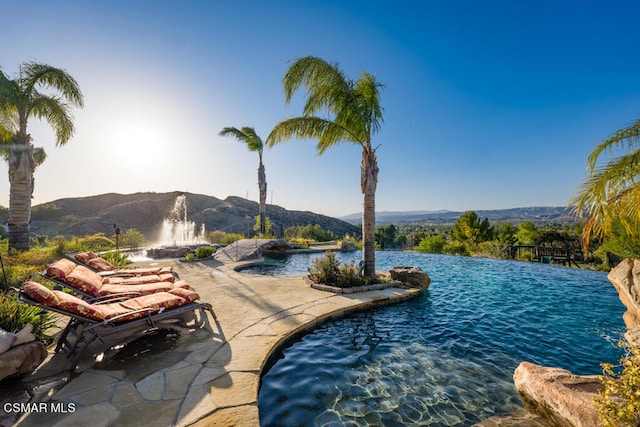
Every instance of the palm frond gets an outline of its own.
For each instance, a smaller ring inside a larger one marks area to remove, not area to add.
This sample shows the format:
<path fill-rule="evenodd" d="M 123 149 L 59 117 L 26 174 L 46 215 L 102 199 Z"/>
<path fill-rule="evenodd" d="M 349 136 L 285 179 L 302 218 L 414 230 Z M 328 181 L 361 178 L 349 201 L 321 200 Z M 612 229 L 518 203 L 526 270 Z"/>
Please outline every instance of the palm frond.
<path fill-rule="evenodd" d="M 33 156 L 35 164 L 36 167 L 41 165 L 42 164 L 43 164 L 47 157 L 47 155 L 43 147 L 36 147 L 33 152 Z"/>
<path fill-rule="evenodd" d="M 318 139 L 317 147 L 318 154 L 323 154 L 325 150 L 338 144 L 345 141 L 353 142 L 357 142 L 356 138 L 350 134 L 348 130 L 332 121 L 316 117 L 298 117 L 284 120 L 276 124 L 267 138 L 265 143 L 272 148 L 275 144 L 295 139 Z"/>
<path fill-rule="evenodd" d="M 261 157 L 264 148 L 264 144 L 261 138 L 257 134 L 254 128 L 250 127 L 243 127 L 240 129 L 233 127 L 226 127 L 218 134 L 221 136 L 232 136 L 237 140 L 246 144 L 249 150 L 258 152 Z"/>
<path fill-rule="evenodd" d="M 613 225 L 618 221 L 628 230 L 628 234 L 632 236 L 639 233 L 638 228 L 634 228 L 640 218 L 640 149 L 611 160 L 605 165 L 595 169 L 580 187 L 578 192 L 570 201 L 574 211 L 581 217 L 586 219 L 583 237 L 586 247 L 593 237 L 604 237 L 611 234 Z"/>
<path fill-rule="evenodd" d="M 52 88 L 61 93 L 64 99 L 75 106 L 80 107 L 84 106 L 83 95 L 76 80 L 64 70 L 47 65 L 34 62 L 27 62 L 22 65 L 22 80 L 29 93 L 39 85 Z"/>
<path fill-rule="evenodd" d="M 380 98 L 379 89 L 385 86 L 383 84 L 376 82 L 375 77 L 367 72 L 363 72 L 357 82 L 354 89 L 358 103 L 358 109 L 361 113 L 363 117 L 363 121 L 370 124 L 369 129 L 370 134 L 376 133 L 380 128 L 383 121 L 383 110 L 380 104 Z"/>
<path fill-rule="evenodd" d="M 44 95 L 41 95 L 36 97 L 32 98 L 31 107 L 31 111 L 34 116 L 41 119 L 45 119 L 52 127 L 56 135 L 56 146 L 64 145 L 73 136 L 75 129 L 69 106 L 57 98 Z"/>
<path fill-rule="evenodd" d="M 590 155 L 587 163 L 589 169 L 592 173 L 595 169 L 598 160 L 602 153 L 611 153 L 616 149 L 626 144 L 627 150 L 640 146 L 640 119 L 627 127 L 616 132 L 598 145 Z"/>

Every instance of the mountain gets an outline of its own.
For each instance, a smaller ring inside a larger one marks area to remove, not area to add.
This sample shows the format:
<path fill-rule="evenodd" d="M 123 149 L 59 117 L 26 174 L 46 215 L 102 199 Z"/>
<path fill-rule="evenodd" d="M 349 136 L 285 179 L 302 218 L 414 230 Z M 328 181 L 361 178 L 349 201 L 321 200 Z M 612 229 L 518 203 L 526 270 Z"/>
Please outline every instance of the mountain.
<path fill-rule="evenodd" d="M 478 210 L 476 212 L 480 218 L 488 218 L 490 222 L 494 223 L 503 221 L 518 224 L 526 221 L 530 221 L 534 223 L 570 223 L 578 221 L 569 207 L 521 207 L 519 208 L 492 210 Z M 376 212 L 376 225 L 382 225 L 391 223 L 396 224 L 429 225 L 453 225 L 463 212 L 459 212 L 444 210 L 442 211 L 419 211 L 397 212 Z M 339 218 L 355 225 L 361 223 L 361 214 L 353 214 Z"/>
<path fill-rule="evenodd" d="M 413 218 L 419 218 L 428 215 L 449 213 L 451 211 L 445 210 L 432 211 L 422 210 L 418 210 L 414 211 L 386 211 L 376 212 L 376 222 L 380 224 L 390 223 L 400 219 L 405 222 Z M 360 224 L 362 220 L 362 213 L 354 213 L 338 218 L 340 219 L 353 224 Z"/>
<path fill-rule="evenodd" d="M 33 207 L 31 230 L 34 235 L 55 236 L 59 235 L 67 237 L 88 235 L 101 232 L 111 236 L 114 223 L 122 230 L 133 228 L 140 230 L 149 242 L 157 241 L 163 221 L 170 211 L 177 197 L 183 194 L 186 196 L 187 210 L 187 218 L 195 223 L 198 228 L 204 223 L 207 231 L 219 230 L 251 235 L 258 209 L 258 203 L 238 197 L 230 196 L 223 200 L 210 196 L 179 192 L 162 193 L 147 192 L 124 195 L 113 193 L 87 197 L 60 199 Z M 324 230 L 331 230 L 337 237 L 347 234 L 359 236 L 361 232 L 359 228 L 342 220 L 306 211 L 290 211 L 275 205 L 267 205 L 267 215 L 271 222 L 273 231 L 278 235 L 286 228 L 296 225 L 319 224 Z M 8 215 L 6 211 L 0 213 L 0 221 L 6 224 Z"/>

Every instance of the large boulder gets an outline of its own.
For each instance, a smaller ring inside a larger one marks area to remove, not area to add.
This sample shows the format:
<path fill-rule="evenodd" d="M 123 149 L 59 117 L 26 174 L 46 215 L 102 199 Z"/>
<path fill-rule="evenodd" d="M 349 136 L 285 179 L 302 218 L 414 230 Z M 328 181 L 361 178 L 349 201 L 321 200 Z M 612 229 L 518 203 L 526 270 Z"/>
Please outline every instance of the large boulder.
<path fill-rule="evenodd" d="M 541 415 L 557 426 L 593 427 L 602 426 L 592 397 L 598 396 L 598 391 L 602 386 L 597 376 L 575 376 L 570 371 L 558 368 L 544 367 L 528 362 L 522 362 L 514 372 L 514 383 L 523 403 L 528 410 Z"/>
<path fill-rule="evenodd" d="M 624 321 L 628 331 L 627 338 L 637 336 L 640 331 L 640 260 L 626 259 L 619 264 L 609 273 L 608 277 L 618 292 L 621 301 L 627 309 L 623 316 Z"/>
<path fill-rule="evenodd" d="M 398 280 L 404 284 L 422 289 L 426 289 L 430 283 L 430 278 L 427 273 L 422 270 L 418 267 L 412 266 L 394 266 L 389 272 L 392 280 Z"/>

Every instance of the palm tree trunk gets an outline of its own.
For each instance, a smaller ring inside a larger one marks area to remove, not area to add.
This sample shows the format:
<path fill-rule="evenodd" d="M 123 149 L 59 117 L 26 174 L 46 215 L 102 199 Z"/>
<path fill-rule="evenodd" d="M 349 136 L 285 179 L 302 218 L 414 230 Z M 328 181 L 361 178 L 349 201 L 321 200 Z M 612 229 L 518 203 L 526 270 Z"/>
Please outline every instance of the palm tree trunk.
<path fill-rule="evenodd" d="M 363 210 L 362 223 L 363 245 L 364 275 L 368 277 L 375 278 L 375 194 L 377 185 L 378 167 L 375 152 L 368 143 L 363 148 L 361 168 L 361 188 L 363 195 Z"/>
<path fill-rule="evenodd" d="M 30 244 L 31 202 L 33 190 L 33 174 L 34 170 L 33 153 L 33 146 L 30 144 L 15 144 L 16 149 L 12 148 L 10 152 L 9 159 L 10 201 L 8 224 L 9 234 L 9 248 L 24 251 L 29 250 Z"/>
<path fill-rule="evenodd" d="M 259 183 L 258 181 L 259 189 L 259 216 L 260 224 L 259 222 L 260 234 L 262 235 L 266 234 L 266 209 L 267 187 L 266 177 L 264 165 L 260 162 L 258 173 Z"/>

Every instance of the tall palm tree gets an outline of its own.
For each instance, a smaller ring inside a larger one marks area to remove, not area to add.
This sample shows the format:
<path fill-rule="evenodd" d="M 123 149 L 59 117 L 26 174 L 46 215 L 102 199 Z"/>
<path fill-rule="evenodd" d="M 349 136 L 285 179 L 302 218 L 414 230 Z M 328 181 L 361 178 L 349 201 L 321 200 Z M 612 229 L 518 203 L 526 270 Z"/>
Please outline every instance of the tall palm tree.
<path fill-rule="evenodd" d="M 259 195 L 259 231 L 262 236 L 266 233 L 266 209 L 267 187 L 266 176 L 263 161 L 263 156 L 264 144 L 262 140 L 256 133 L 253 127 L 243 127 L 240 129 L 233 127 L 226 127 L 218 134 L 221 136 L 231 136 L 241 142 L 245 143 L 250 151 L 254 151 L 258 153 L 259 159 L 258 177 Z"/>
<path fill-rule="evenodd" d="M 592 237 L 608 237 L 612 232 L 614 226 L 618 223 L 622 224 L 628 235 L 632 237 L 640 237 L 640 119 L 629 126 L 618 131 L 600 143 L 590 155 L 587 162 L 589 177 L 581 185 L 577 194 L 571 199 L 570 203 L 578 214 L 586 219 L 583 235 L 583 239 L 587 250 Z M 610 159 L 604 166 L 597 166 L 603 154 L 612 155 L 621 148 L 627 148 L 625 153 Z"/>
<path fill-rule="evenodd" d="M 361 190 L 363 194 L 363 211 L 362 222 L 364 275 L 375 278 L 375 195 L 379 169 L 377 163 L 376 150 L 371 143 L 371 136 L 378 131 L 383 120 L 380 102 L 379 90 L 383 85 L 377 82 L 372 74 L 363 72 L 355 82 L 348 78 L 339 68 L 337 63 L 331 63 L 317 57 L 307 56 L 295 60 L 286 73 L 283 80 L 286 101 L 288 105 L 294 93 L 304 86 L 307 92 L 307 97 L 301 117 L 291 118 L 277 123 L 267 139 L 267 145 L 272 146 L 277 143 L 294 138 L 317 139 L 317 150 L 319 155 L 342 142 L 357 143 L 362 149 L 361 174 Z M 325 117 L 319 117 L 317 113 L 325 113 Z"/>
<path fill-rule="evenodd" d="M 8 169 L 10 185 L 10 202 L 8 226 L 9 230 L 9 247 L 18 250 L 29 250 L 30 244 L 31 200 L 34 188 L 34 168 L 45 158 L 43 149 L 34 149 L 31 136 L 27 132 L 27 125 L 30 118 L 44 119 L 53 129 L 56 135 L 56 146 L 63 146 L 74 134 L 74 126 L 70 110 L 71 106 L 83 107 L 83 96 L 75 79 L 68 74 L 65 70 L 34 62 L 25 62 L 20 68 L 19 76 L 12 80 L 0 69 L 0 126 L 3 134 L 11 133 L 12 137 L 8 150 Z M 51 95 L 40 91 L 53 90 L 57 95 Z"/>

